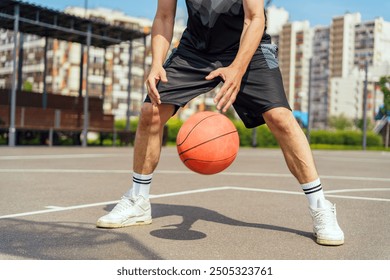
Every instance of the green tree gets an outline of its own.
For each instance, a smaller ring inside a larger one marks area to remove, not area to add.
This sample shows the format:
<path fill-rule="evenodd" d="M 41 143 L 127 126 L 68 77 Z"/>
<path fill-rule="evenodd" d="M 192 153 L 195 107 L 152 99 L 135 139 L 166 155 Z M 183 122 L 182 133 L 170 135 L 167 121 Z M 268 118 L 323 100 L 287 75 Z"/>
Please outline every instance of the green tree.
<path fill-rule="evenodd" d="M 338 130 L 343 130 L 352 129 L 354 125 L 352 120 L 344 115 L 345 114 L 341 114 L 337 116 L 333 116 L 329 117 L 329 127 Z"/>
<path fill-rule="evenodd" d="M 373 130 L 375 126 L 375 124 L 371 119 L 367 118 L 367 130 Z M 356 122 L 356 127 L 360 129 L 361 130 L 363 130 L 363 119 L 358 119 Z"/>
<path fill-rule="evenodd" d="M 384 95 L 384 106 L 381 110 L 384 116 L 385 115 L 389 115 L 390 111 L 390 76 L 385 76 L 380 78 L 379 84 L 380 88 Z"/>

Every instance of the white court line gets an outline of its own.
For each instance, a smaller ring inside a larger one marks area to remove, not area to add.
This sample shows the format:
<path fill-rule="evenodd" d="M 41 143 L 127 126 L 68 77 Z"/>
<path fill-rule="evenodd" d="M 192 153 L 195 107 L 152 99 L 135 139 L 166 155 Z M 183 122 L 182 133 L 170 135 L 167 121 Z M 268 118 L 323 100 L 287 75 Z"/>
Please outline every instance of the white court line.
<path fill-rule="evenodd" d="M 184 195 L 206 192 L 228 190 L 248 191 L 257 192 L 274 193 L 283 194 L 300 195 L 304 195 L 302 192 L 286 191 L 281 190 L 263 189 L 229 186 L 219 187 L 210 188 L 198 189 L 187 191 L 178 192 L 155 195 L 150 196 L 151 199 Z M 72 206 L 67 207 L 51 206 L 46 206 L 50 209 L 15 214 L 0 216 L 0 219 L 13 218 L 33 215 L 64 211 L 78 209 L 100 206 L 112 204 L 116 204 L 118 200 L 110 201 L 88 204 Z M 330 197 L 349 199 L 362 200 L 377 201 L 386 202 L 390 202 L 390 199 L 375 198 L 365 197 L 347 196 L 335 195 L 326 195 Z M 390 191 L 390 189 L 386 189 L 380 188 L 378 190 L 382 191 L 385 190 Z M 375 191 L 378 189 L 372 188 L 371 191 Z M 348 189 L 343 191 L 348 191 Z M 344 190 L 339 190 L 340 192 Z"/>
<path fill-rule="evenodd" d="M 372 188 L 367 188 L 363 189 L 350 189 L 338 190 L 334 190 L 326 191 L 327 194 L 333 193 L 337 193 L 344 192 L 342 193 L 349 192 L 369 192 L 373 190 Z M 390 188 L 374 188 L 375 191 L 390 191 Z"/>
<path fill-rule="evenodd" d="M 128 174 L 132 172 L 131 170 L 99 170 L 69 169 L 0 169 L 0 173 L 84 173 L 82 174 L 94 173 L 101 174 L 101 173 L 108 174 L 106 173 Z"/>
<path fill-rule="evenodd" d="M 107 170 L 75 169 L 0 169 L 0 173 L 81 173 L 85 174 L 89 173 L 98 174 L 129 174 L 133 171 L 129 170 Z M 245 172 L 247 173 L 239 172 L 224 172 L 217 174 L 220 176 L 229 176 L 252 177 L 273 177 L 294 178 L 290 173 L 254 173 Z M 319 176 L 324 179 L 350 180 L 361 181 L 371 181 L 390 182 L 390 178 L 372 177 L 348 176 L 326 175 Z M 180 171 L 162 170 L 158 170 L 153 173 L 160 174 L 190 174 L 194 175 L 195 173 L 191 171 Z"/>
<path fill-rule="evenodd" d="M 244 191 L 264 192 L 273 193 L 291 194 L 296 195 L 304 195 L 304 193 L 302 192 L 285 191 L 266 189 L 249 188 L 239 187 L 229 187 L 229 189 Z M 390 199 L 382 198 L 361 197 L 355 196 L 348 196 L 336 195 L 328 194 L 329 192 L 328 191 L 324 191 L 327 197 L 341 198 L 348 199 L 368 200 L 373 201 L 379 201 L 390 202 Z M 390 188 L 373 188 L 369 190 L 372 191 L 390 191 Z M 348 192 L 349 190 L 350 189 L 347 189 L 343 190 L 338 190 L 338 192 Z M 357 192 L 357 190 L 361 191 L 359 189 L 355 189 Z"/>
<path fill-rule="evenodd" d="M 2 216 L 0 216 L 0 219 L 11 218 L 26 216 L 41 214 L 45 214 L 47 213 L 64 211 L 69 210 L 85 208 L 98 206 L 117 203 L 119 201 L 115 200 L 117 201 L 112 201 L 97 203 L 80 205 L 65 207 L 55 207 L 51 206 L 50 209 L 34 211 L 8 215 Z"/>
<path fill-rule="evenodd" d="M 92 158 L 107 157 L 118 156 L 118 154 L 61 154 L 57 155 L 36 155 L 22 156 L 24 155 L 18 156 L 0 156 L 0 160 L 18 160 L 23 159 L 21 160 L 30 159 L 72 159 L 77 158 Z"/>
<path fill-rule="evenodd" d="M 362 197 L 354 196 L 350 196 L 334 195 L 330 194 L 325 196 L 329 197 L 340 198 L 347 199 L 360 200 L 377 201 L 386 202 L 390 202 L 390 199 L 378 198 Z"/>
<path fill-rule="evenodd" d="M 65 208 L 64 207 L 54 206 L 47 206 L 44 208 L 51 209 L 57 209 L 61 210 Z"/>
<path fill-rule="evenodd" d="M 323 160 L 334 161 L 341 162 L 339 161 L 348 162 L 357 162 L 361 163 L 365 162 L 382 163 L 390 163 L 390 160 L 388 159 L 369 158 L 362 158 L 344 157 L 345 158 L 337 157 L 326 157 L 324 156 L 320 159 Z"/>
<path fill-rule="evenodd" d="M 379 181 L 390 182 L 390 178 L 370 177 L 363 177 L 347 176 L 327 175 L 320 175 L 320 178 L 329 179 L 348 180 L 369 181 Z M 283 174 L 269 173 L 249 173 L 229 172 L 224 172 L 223 175 L 238 176 L 243 176 L 264 177 L 294 177 L 290 174 L 286 174 L 288 173 Z"/>
<path fill-rule="evenodd" d="M 117 200 L 113 201 L 109 201 L 89 204 L 80 205 L 65 207 L 52 206 L 48 206 L 46 207 L 50 209 L 27 212 L 22 213 L 0 216 L 0 219 L 11 218 L 40 214 L 70 210 L 99 206 L 111 204 L 115 204 L 119 201 Z M 163 197 L 176 196 L 190 194 L 203 192 L 207 192 L 221 190 L 225 190 L 230 188 L 228 187 L 218 187 L 214 188 L 211 188 L 199 189 L 188 191 L 177 192 L 173 193 L 169 193 L 158 195 L 150 195 L 150 199 Z"/>

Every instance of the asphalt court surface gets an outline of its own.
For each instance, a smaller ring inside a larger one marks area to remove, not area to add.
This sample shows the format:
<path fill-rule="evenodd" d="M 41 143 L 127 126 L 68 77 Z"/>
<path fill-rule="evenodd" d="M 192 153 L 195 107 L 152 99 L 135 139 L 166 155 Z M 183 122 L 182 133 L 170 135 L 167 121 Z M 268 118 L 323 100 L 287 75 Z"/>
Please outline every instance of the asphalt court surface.
<path fill-rule="evenodd" d="M 179 160 L 175 147 L 163 147 L 161 160 L 153 179 L 151 195 L 153 221 L 152 225 L 109 230 L 95 228 L 96 219 L 109 211 L 124 192 L 131 186 L 133 148 L 35 147 L 1 147 L 0 155 L 0 260 L 36 259 L 41 260 L 61 259 L 76 260 L 134 259 L 139 260 L 225 260 L 229 259 L 246 260 L 390 260 L 390 153 L 365 151 L 313 151 L 317 167 L 328 199 L 337 205 L 338 221 L 345 234 L 345 244 L 338 247 L 318 246 L 312 236 L 312 223 L 308 210 L 307 201 L 294 177 L 289 173 L 280 150 L 241 148 L 235 162 L 225 171 L 216 175 L 200 175 L 189 171 Z"/>

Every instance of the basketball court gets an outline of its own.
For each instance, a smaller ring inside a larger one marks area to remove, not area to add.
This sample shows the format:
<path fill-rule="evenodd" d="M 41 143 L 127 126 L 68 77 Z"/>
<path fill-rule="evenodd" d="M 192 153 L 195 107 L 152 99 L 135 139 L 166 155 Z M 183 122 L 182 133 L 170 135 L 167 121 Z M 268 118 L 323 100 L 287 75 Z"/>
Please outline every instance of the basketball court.
<path fill-rule="evenodd" d="M 130 185 L 133 148 L 19 147 L 15 148 L 1 147 L 0 152 L 0 260 L 50 260 L 54 259 L 81 260 L 310 260 L 390 260 L 390 254 L 390 175 L 389 171 L 390 153 L 383 152 L 341 151 L 313 151 L 328 199 L 337 204 L 338 220 L 345 233 L 345 245 L 337 247 L 318 246 L 312 236 L 312 223 L 307 207 L 307 202 L 294 178 L 289 173 L 280 150 L 241 148 L 235 162 L 225 171 L 216 175 L 200 175 L 189 171 L 179 159 L 175 147 L 164 147 L 160 163 L 153 180 L 151 194 L 153 221 L 152 225 L 110 230 L 95 228 L 97 218 L 107 213 Z"/>

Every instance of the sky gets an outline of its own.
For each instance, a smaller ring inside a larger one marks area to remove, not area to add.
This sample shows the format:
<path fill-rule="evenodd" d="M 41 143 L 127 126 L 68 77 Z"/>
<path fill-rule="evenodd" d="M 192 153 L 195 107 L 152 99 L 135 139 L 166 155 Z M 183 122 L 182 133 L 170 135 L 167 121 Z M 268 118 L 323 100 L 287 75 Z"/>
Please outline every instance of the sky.
<path fill-rule="evenodd" d="M 308 20 L 311 26 L 324 25 L 330 25 L 332 17 L 342 15 L 348 12 L 360 12 L 363 21 L 372 20 L 378 17 L 383 17 L 386 21 L 390 21 L 390 0 L 297 0 L 273 0 L 272 4 L 276 6 L 285 8 L 289 13 L 290 17 L 290 21 L 297 21 Z M 129 16 L 138 17 L 143 17 L 153 19 L 157 4 L 157 0 L 28 0 L 27 2 L 58 10 L 62 10 L 69 6 L 79 6 L 84 7 L 86 1 L 89 8 L 93 8 L 102 7 L 122 11 Z M 178 0 L 178 7 L 181 14 L 185 13 L 185 0 Z"/>

